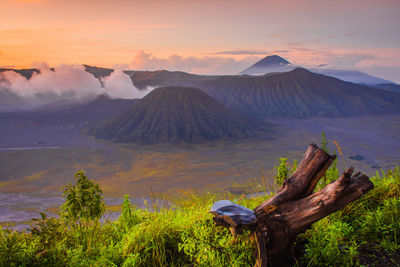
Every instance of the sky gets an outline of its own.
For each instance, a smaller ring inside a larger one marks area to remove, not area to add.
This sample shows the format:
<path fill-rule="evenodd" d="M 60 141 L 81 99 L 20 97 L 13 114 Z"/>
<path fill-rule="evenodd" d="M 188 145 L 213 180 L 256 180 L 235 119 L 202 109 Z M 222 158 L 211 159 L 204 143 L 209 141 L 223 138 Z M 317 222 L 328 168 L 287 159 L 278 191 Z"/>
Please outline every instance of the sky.
<path fill-rule="evenodd" d="M 67 0 L 0 0 L 0 67 L 26 68 L 43 61 L 52 66 L 63 64 L 85 64 L 122 69 L 145 70 L 165 69 L 204 74 L 235 74 L 267 55 L 278 54 L 294 64 L 310 68 L 326 63 L 328 68 L 356 69 L 400 83 L 400 0 L 332 0 L 250 0 L 246 1 L 204 0 L 191 1 L 175 0 Z"/>

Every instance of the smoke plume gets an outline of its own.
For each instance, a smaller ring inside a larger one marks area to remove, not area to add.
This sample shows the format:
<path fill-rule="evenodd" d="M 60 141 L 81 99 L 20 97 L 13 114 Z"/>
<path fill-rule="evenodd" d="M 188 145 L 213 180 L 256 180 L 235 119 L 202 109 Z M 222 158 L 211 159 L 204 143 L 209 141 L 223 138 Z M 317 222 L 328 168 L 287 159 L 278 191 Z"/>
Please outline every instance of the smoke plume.
<path fill-rule="evenodd" d="M 140 90 L 135 87 L 132 82 L 131 78 L 121 70 L 117 69 L 112 72 L 110 76 L 107 76 L 101 79 L 103 83 L 107 93 L 110 97 L 114 98 L 135 99 L 144 97 L 149 91 L 148 89 L 144 90 Z"/>
<path fill-rule="evenodd" d="M 73 65 L 61 64 L 52 70 L 46 63 L 35 63 L 34 67 L 39 69 L 41 73 L 34 73 L 29 80 L 17 72 L 11 71 L 7 71 L 0 73 L 0 89 L 6 90 L 15 94 L 34 105 L 39 105 L 61 100 L 68 101 L 86 101 L 94 98 L 99 95 L 106 94 L 112 98 L 122 98 L 126 99 L 141 98 L 145 96 L 150 90 L 139 90 L 133 84 L 130 77 L 121 70 L 117 69 L 108 76 L 102 78 L 101 81 L 85 70 L 84 66 L 80 65 Z"/>

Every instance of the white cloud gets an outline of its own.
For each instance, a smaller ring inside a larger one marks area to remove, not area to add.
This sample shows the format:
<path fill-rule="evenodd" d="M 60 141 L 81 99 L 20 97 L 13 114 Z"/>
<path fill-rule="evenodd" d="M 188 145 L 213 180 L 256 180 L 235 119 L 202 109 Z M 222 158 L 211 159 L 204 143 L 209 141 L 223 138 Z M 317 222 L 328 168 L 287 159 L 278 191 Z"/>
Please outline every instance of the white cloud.
<path fill-rule="evenodd" d="M 150 53 L 147 53 L 143 51 L 139 51 L 135 56 L 132 62 L 132 68 L 136 70 L 157 70 L 164 69 L 172 71 L 183 71 L 192 73 L 217 75 L 218 74 L 236 74 L 245 68 L 259 60 L 262 57 L 250 56 L 240 59 L 236 59 L 232 57 L 212 57 L 208 56 L 204 57 L 196 57 L 192 56 L 188 57 L 184 57 L 179 55 L 172 55 L 167 58 L 160 58 L 155 56 Z"/>
<path fill-rule="evenodd" d="M 139 90 L 133 84 L 129 76 L 121 70 L 117 69 L 108 76 L 102 78 L 103 86 L 99 79 L 95 78 L 91 73 L 85 71 L 84 65 L 74 65 L 60 64 L 52 70 L 46 62 L 36 62 L 32 66 L 39 69 L 41 73 L 34 73 L 30 79 L 28 79 L 16 72 L 12 71 L 0 72 L 0 87 L 5 88 L 28 100 L 33 104 L 40 105 L 59 100 L 76 101 L 85 101 L 102 94 L 106 94 L 113 98 L 123 98 L 128 99 L 141 98 L 147 94 L 150 90 Z"/>
<path fill-rule="evenodd" d="M 131 78 L 121 70 L 118 69 L 114 71 L 109 75 L 101 79 L 108 95 L 113 98 L 119 98 L 130 99 L 141 98 L 145 96 L 150 90 L 148 89 L 144 90 L 140 90 L 135 87 L 132 82 Z"/>

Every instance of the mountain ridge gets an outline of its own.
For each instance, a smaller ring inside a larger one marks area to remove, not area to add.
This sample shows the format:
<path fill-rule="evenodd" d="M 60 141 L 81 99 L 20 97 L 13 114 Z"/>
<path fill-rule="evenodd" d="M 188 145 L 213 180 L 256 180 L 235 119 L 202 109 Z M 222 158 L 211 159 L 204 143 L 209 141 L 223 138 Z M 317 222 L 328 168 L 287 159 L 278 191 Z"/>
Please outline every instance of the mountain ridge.
<path fill-rule="evenodd" d="M 256 117 L 310 117 L 314 116 L 323 117 L 331 117 L 400 113 L 400 94 L 344 81 L 336 78 L 314 73 L 302 68 L 297 68 L 289 72 L 275 73 L 259 76 L 222 76 L 214 80 L 202 83 L 198 87 L 227 107 L 235 110 L 244 115 Z"/>
<path fill-rule="evenodd" d="M 384 79 L 362 72 L 358 70 L 352 70 L 340 69 L 326 68 L 325 66 L 322 68 L 309 68 L 309 70 L 316 73 L 334 77 L 340 79 L 344 81 L 362 84 L 372 85 L 395 83 L 391 81 Z M 277 55 L 271 55 L 263 58 L 255 63 L 249 67 L 240 72 L 239 71 L 239 75 L 264 75 L 269 73 L 278 72 L 287 72 L 299 67 L 303 68 L 302 66 L 298 66 L 294 65 L 285 59 Z"/>
<path fill-rule="evenodd" d="M 228 109 L 197 88 L 183 87 L 159 87 L 137 102 L 128 110 L 123 113 L 103 121 L 90 126 L 87 133 L 95 137 L 119 142 L 132 142 L 145 144 L 168 143 L 178 143 L 182 142 L 191 143 L 200 143 L 223 139 L 233 140 L 259 136 L 262 132 L 262 127 L 254 120 L 246 118 Z"/>

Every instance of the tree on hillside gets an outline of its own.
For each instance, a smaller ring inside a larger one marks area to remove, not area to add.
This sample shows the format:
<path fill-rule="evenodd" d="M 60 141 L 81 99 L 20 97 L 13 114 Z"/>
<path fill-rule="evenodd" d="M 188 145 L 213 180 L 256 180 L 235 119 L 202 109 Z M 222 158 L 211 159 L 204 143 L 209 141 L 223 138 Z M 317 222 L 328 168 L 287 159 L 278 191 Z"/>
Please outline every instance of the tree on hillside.
<path fill-rule="evenodd" d="M 83 220 L 91 221 L 100 219 L 104 213 L 105 209 L 105 205 L 102 194 L 102 191 L 97 183 L 92 180 L 91 182 L 85 175 L 83 171 L 78 171 L 75 175 L 76 185 L 69 184 L 64 191 L 64 195 L 66 198 L 65 202 L 62 206 L 63 216 L 69 221 L 73 223 L 79 223 Z"/>

